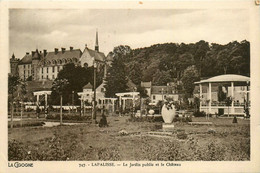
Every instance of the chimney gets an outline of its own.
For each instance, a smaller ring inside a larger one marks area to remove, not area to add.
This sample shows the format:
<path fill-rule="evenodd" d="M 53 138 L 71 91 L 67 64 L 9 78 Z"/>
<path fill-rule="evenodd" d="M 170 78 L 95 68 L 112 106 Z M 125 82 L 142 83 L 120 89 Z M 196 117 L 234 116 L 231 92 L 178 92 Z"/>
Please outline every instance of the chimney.
<path fill-rule="evenodd" d="M 58 48 L 54 48 L 55 54 L 55 56 L 58 52 Z"/>
<path fill-rule="evenodd" d="M 47 50 L 44 49 L 43 52 L 44 57 L 46 57 L 47 53 Z"/>
<path fill-rule="evenodd" d="M 34 51 L 30 52 L 32 53 L 32 58 L 34 56 L 35 52 Z"/>
<path fill-rule="evenodd" d="M 63 54 L 65 52 L 66 48 L 61 48 Z"/>
<path fill-rule="evenodd" d="M 73 47 L 70 47 L 70 51 L 74 50 L 73 49 Z"/>
<path fill-rule="evenodd" d="M 29 55 L 29 52 L 26 52 L 26 55 Z"/>
<path fill-rule="evenodd" d="M 87 44 L 85 44 L 85 49 L 88 49 Z"/>

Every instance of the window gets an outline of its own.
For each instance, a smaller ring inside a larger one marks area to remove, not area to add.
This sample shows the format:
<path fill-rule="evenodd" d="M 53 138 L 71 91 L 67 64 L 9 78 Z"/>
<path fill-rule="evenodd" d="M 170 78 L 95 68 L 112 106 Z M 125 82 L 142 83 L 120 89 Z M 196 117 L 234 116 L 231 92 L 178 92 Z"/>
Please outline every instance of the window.
<path fill-rule="evenodd" d="M 54 74 L 55 70 L 55 66 L 52 67 L 52 71 Z"/>
<path fill-rule="evenodd" d="M 46 77 L 48 80 L 48 75 Z"/>
<path fill-rule="evenodd" d="M 48 72 L 48 66 L 47 68 L 47 74 Z"/>
<path fill-rule="evenodd" d="M 56 76 L 52 75 L 52 79 L 56 78 L 54 77 Z"/>
<path fill-rule="evenodd" d="M 42 69 L 42 75 L 44 72 L 43 67 Z"/>
<path fill-rule="evenodd" d="M 57 70 L 59 73 L 60 66 L 59 67 L 58 65 Z"/>
<path fill-rule="evenodd" d="M 43 76 L 42 74 L 42 78 L 43 80 Z"/>
<path fill-rule="evenodd" d="M 153 99 L 156 99 L 155 95 L 153 95 Z"/>

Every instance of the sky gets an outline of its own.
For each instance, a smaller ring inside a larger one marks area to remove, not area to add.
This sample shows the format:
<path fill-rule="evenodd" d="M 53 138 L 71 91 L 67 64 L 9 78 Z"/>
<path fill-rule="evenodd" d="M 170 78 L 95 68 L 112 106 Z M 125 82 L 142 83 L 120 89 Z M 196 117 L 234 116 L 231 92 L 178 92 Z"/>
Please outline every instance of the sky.
<path fill-rule="evenodd" d="M 107 55 L 115 47 L 121 45 L 129 45 L 132 49 L 136 48 L 147 47 L 160 43 L 193 43 L 204 40 L 210 43 L 215 43 L 224 44 L 235 41 L 249 40 L 249 11 L 244 9 L 202 9 L 198 10 L 188 9 L 131 9 L 77 9 L 71 10 L 67 9 L 59 10 L 54 9 L 48 10 L 44 9 L 9 9 L 9 57 L 14 53 L 16 57 L 21 59 L 26 53 L 33 51 L 37 48 L 40 50 L 47 49 L 47 51 L 54 51 L 54 48 L 59 48 L 63 47 L 67 49 L 71 46 L 77 49 L 84 50 L 85 44 L 91 49 L 94 49 L 95 43 L 95 35 L 97 29 L 99 36 L 99 50 Z"/>

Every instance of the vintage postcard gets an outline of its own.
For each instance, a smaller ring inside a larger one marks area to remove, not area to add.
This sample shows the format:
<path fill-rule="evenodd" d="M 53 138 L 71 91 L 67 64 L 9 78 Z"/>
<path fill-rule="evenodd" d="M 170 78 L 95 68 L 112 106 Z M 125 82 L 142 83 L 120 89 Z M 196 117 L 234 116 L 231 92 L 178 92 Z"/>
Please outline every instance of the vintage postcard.
<path fill-rule="evenodd" d="M 119 2 L 99 1 L 77 1 L 73 2 L 47 1 L 30 2 L 22 1 L 1 1 L 1 47 L 1 85 L 1 151 L 0 172 L 131 172 L 135 171 L 152 172 L 260 172 L 260 135 L 259 98 L 260 78 L 259 61 L 260 35 L 260 9 L 258 1 L 247 1 L 139 1 Z"/>

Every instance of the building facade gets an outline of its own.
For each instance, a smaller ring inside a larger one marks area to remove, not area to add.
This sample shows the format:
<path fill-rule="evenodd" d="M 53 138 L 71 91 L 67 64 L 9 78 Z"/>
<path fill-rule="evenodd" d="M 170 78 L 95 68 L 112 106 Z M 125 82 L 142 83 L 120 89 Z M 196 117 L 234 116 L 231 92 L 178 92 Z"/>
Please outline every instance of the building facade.
<path fill-rule="evenodd" d="M 179 95 L 177 91 L 176 84 L 173 82 L 167 83 L 167 85 L 165 86 L 154 86 L 153 87 L 152 82 L 141 82 L 141 87 L 145 89 L 146 93 L 150 98 L 152 104 L 156 104 L 160 101 L 164 101 L 167 98 L 171 98 L 175 101 L 178 101 L 179 99 Z"/>
<path fill-rule="evenodd" d="M 244 111 L 247 107 L 250 111 L 250 78 L 246 76 L 237 75 L 233 74 L 226 74 L 217 76 L 207 79 L 196 82 L 195 83 L 197 86 L 194 91 L 194 97 L 199 98 L 200 102 L 200 111 L 203 111 L 209 114 L 227 115 L 231 114 L 232 115 L 244 115 L 245 113 Z M 228 97 L 232 100 L 230 105 L 225 101 Z M 223 96 L 220 95 L 225 95 Z"/>
<path fill-rule="evenodd" d="M 79 49 L 75 49 L 71 46 L 67 51 L 65 47 L 60 49 L 56 48 L 52 51 L 43 50 L 43 51 L 36 50 L 29 53 L 28 51 L 21 60 L 15 58 L 14 54 L 10 60 L 10 68 L 11 74 L 20 76 L 19 77 L 23 80 L 41 81 L 48 80 L 54 80 L 58 75 L 59 71 L 61 71 L 66 64 L 70 63 L 74 63 L 76 66 L 89 67 L 93 66 L 93 62 L 95 62 L 99 71 L 102 68 L 104 68 L 104 77 L 106 74 L 106 70 L 110 60 L 107 59 L 104 53 L 100 52 L 99 53 L 98 37 L 98 33 L 96 33 L 96 39 L 95 50 L 91 49 L 86 46 L 83 52 Z"/>

